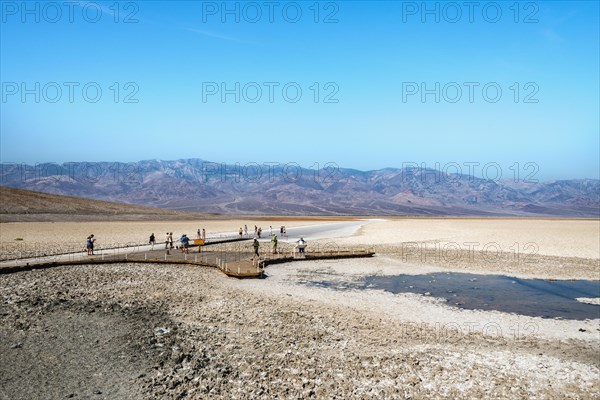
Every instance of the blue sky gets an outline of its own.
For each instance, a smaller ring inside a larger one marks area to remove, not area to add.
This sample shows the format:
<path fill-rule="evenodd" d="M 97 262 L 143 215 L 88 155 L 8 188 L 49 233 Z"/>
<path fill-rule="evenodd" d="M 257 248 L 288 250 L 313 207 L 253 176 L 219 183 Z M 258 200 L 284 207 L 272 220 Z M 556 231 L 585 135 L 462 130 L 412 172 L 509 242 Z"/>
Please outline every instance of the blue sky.
<path fill-rule="evenodd" d="M 0 155 L 3 162 L 123 161 L 192 158 L 231 163 L 295 162 L 304 167 L 334 162 L 341 166 L 367 170 L 416 163 L 431 167 L 474 162 L 499 164 L 505 177 L 512 177 L 511 165 L 537 164 L 536 179 L 599 178 L 600 141 L 599 112 L 599 2 L 476 2 L 472 9 L 463 2 L 214 2 L 76 2 L 71 9 L 62 2 L 2 2 L 0 67 L 2 86 Z"/>

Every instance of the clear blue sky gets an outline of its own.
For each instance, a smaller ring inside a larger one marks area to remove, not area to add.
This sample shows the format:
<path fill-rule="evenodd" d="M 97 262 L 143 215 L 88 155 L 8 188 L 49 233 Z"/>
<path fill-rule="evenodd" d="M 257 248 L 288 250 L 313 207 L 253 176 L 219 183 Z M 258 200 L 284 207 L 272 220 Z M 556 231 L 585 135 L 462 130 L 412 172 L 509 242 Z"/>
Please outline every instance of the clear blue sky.
<path fill-rule="evenodd" d="M 193 158 L 232 163 L 296 162 L 304 167 L 331 162 L 360 170 L 399 167 L 411 161 L 433 167 L 437 163 L 498 162 L 507 178 L 511 164 L 533 162 L 539 166 L 537 179 L 599 178 L 599 47 L 599 5 L 598 1 L 480 2 L 472 10 L 464 2 L 446 3 L 398 2 L 272 2 L 226 2 L 179 2 L 77 2 L 72 9 L 60 2 L 2 2 L 1 46 L 1 160 L 7 162 L 123 161 Z M 103 95 L 94 103 L 98 87 Z"/>

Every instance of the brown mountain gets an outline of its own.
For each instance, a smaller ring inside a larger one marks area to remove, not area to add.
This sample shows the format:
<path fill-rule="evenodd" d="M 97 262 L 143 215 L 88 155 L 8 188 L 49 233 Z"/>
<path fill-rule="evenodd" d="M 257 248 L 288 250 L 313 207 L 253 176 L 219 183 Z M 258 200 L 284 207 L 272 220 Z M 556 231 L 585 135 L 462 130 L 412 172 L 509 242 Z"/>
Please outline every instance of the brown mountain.
<path fill-rule="evenodd" d="M 27 221 L 82 221 L 115 220 L 142 220 L 150 218 L 157 220 L 169 220 L 194 217 L 189 213 L 184 213 L 171 210 L 165 210 L 135 205 L 88 199 L 79 197 L 65 196 L 31 191 L 0 186 L 0 222 Z"/>
<path fill-rule="evenodd" d="M 488 180 L 460 174 L 447 174 L 431 169 L 387 169 L 367 171 L 339 168 L 333 164 L 321 166 L 318 170 L 300 168 L 296 165 L 238 164 L 228 165 L 193 159 L 170 161 L 153 160 L 130 163 L 77 163 L 25 165 L 21 164 L 0 164 L 0 181 L 3 185 L 51 193 L 115 201 L 174 210 L 223 214 L 336 215 L 402 215 L 592 217 L 600 217 L 600 181 L 595 179 L 565 180 L 536 183 Z"/>

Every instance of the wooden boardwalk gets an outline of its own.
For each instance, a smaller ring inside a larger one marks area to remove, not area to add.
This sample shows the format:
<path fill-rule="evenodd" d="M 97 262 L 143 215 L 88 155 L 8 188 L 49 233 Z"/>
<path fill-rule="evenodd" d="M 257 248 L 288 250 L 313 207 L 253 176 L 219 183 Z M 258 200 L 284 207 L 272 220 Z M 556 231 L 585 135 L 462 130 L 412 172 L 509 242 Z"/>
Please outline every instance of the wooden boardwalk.
<path fill-rule="evenodd" d="M 237 243 L 250 240 L 246 239 L 234 238 L 210 242 L 201 247 L 191 246 L 186 254 L 178 249 L 165 250 L 161 245 L 157 245 L 154 250 L 140 251 L 135 248 L 115 250 L 111 253 L 91 256 L 76 254 L 51 260 L 47 258 L 27 259 L 14 265 L 0 264 L 0 274 L 29 270 L 49 268 L 58 266 L 71 265 L 100 264 L 134 262 L 195 265 L 199 266 L 216 268 L 229 276 L 239 278 L 261 278 L 265 276 L 264 271 L 267 266 L 271 264 L 298 261 L 373 257 L 374 252 L 365 249 L 347 250 L 340 249 L 317 251 L 310 252 L 310 246 L 303 257 L 293 253 L 289 248 L 278 254 L 265 254 L 258 258 L 254 258 L 249 246 Z"/>

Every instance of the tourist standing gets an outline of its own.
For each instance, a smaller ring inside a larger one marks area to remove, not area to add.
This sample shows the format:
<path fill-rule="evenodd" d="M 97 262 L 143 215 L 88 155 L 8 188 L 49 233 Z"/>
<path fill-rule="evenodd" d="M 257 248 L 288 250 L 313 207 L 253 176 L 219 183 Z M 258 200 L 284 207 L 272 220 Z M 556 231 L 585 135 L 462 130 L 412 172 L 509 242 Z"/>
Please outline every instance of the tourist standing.
<path fill-rule="evenodd" d="M 180 238 L 179 240 L 182 245 L 181 248 L 181 252 L 184 253 L 188 253 L 189 251 L 189 239 L 186 234 L 183 234 Z"/>
<path fill-rule="evenodd" d="M 91 239 L 91 255 L 94 255 L 94 247 L 96 239 L 95 238 L 93 234 L 90 235 Z"/>
<path fill-rule="evenodd" d="M 274 233 L 272 236 L 271 242 L 272 244 L 272 254 L 277 254 L 277 246 L 278 242 L 277 237 Z"/>
<path fill-rule="evenodd" d="M 205 240 L 206 238 L 206 233 L 204 227 L 202 230 L 202 239 Z"/>
<path fill-rule="evenodd" d="M 239 229 L 239 237 L 242 238 L 243 236 L 243 229 L 241 226 Z"/>
<path fill-rule="evenodd" d="M 248 228 L 246 224 L 244 226 L 244 236 L 247 237 L 248 235 Z"/>
<path fill-rule="evenodd" d="M 254 238 L 253 244 L 254 252 L 254 256 L 255 254 L 256 258 L 260 258 L 259 253 L 259 247 L 260 245 L 258 240 L 256 239 L 258 238 Z"/>
<path fill-rule="evenodd" d="M 88 256 L 92 254 L 92 245 L 91 238 L 89 235 L 86 239 L 86 246 L 87 254 Z"/>
<path fill-rule="evenodd" d="M 173 234 L 171 231 L 168 236 L 168 240 L 170 249 L 173 249 L 174 247 L 173 238 Z"/>
<path fill-rule="evenodd" d="M 151 250 L 155 249 L 154 248 L 155 242 L 155 237 L 154 233 L 152 233 L 149 238 L 149 243 L 151 246 Z"/>
<path fill-rule="evenodd" d="M 165 249 L 169 249 L 169 242 L 170 244 L 169 237 L 169 232 L 167 232 L 165 238 Z"/>
<path fill-rule="evenodd" d="M 296 243 L 297 243 L 296 247 L 299 251 L 300 255 L 300 257 L 304 258 L 305 257 L 305 253 L 306 241 L 305 241 L 302 236 Z"/>

